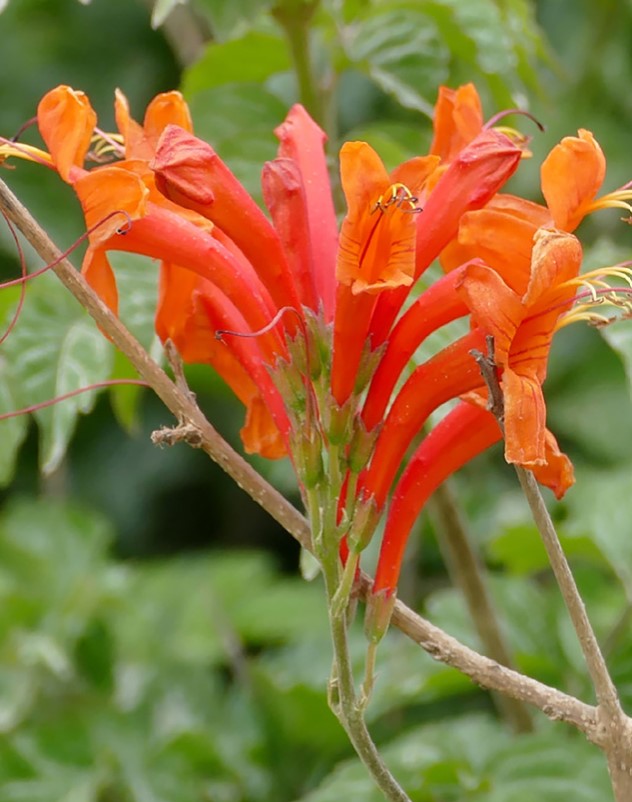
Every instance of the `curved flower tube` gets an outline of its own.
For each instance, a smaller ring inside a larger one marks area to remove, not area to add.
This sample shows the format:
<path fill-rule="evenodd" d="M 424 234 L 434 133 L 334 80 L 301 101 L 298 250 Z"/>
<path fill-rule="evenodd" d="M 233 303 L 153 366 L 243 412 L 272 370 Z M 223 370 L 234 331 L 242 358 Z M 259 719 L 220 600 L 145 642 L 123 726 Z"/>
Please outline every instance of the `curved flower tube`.
<path fill-rule="evenodd" d="M 482 406 L 460 401 L 426 436 L 411 457 L 394 490 L 385 525 L 372 591 L 375 596 L 389 596 L 395 593 L 409 535 L 419 514 L 434 491 L 450 476 L 478 455 L 501 439 L 500 427 L 495 417 Z M 561 454 L 553 435 L 546 430 L 546 465 L 535 468 L 534 472 L 539 482 L 552 489 L 559 499 L 573 482 L 573 471 L 569 460 Z"/>

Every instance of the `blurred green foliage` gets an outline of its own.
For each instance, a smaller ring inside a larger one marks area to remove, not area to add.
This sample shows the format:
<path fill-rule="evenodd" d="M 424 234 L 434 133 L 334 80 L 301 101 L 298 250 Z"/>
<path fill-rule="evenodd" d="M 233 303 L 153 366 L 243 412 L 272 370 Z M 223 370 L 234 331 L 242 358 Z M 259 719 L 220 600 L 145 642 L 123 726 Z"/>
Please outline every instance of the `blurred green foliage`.
<path fill-rule="evenodd" d="M 158 451 L 147 442 L 150 430 L 171 420 L 143 391 L 126 387 L 96 398 L 93 393 L 37 414 L 35 425 L 20 417 L 1 423 L 0 612 L 0 798 L 4 802 L 261 802 L 377 799 L 326 704 L 325 691 L 330 659 L 320 588 L 296 577 L 297 548 L 202 455 L 183 448 Z M 311 108 L 329 132 L 332 162 L 342 139 L 363 137 L 376 146 L 390 166 L 427 149 L 431 133 L 429 117 L 439 83 L 477 82 L 488 114 L 526 105 L 548 128 L 532 142 L 536 164 L 558 139 L 582 126 L 593 130 L 608 156 L 607 189 L 632 179 L 627 144 L 632 108 L 626 77 L 631 71 L 632 6 L 619 2 L 504 0 L 322 0 L 311 17 L 312 69 L 325 90 Z M 296 77 L 297 55 L 269 0 L 163 0 L 156 4 L 118 0 L 10 0 L 0 17 L 3 81 L 0 133 L 10 136 L 34 114 L 40 95 L 62 81 L 88 91 L 104 129 L 111 129 L 113 87 L 124 89 L 138 118 L 154 93 L 181 85 L 192 109 L 197 132 L 213 144 L 257 198 L 261 163 L 275 154 L 274 128 L 306 89 Z M 392 632 L 381 649 L 371 724 L 388 760 L 416 802 L 460 801 L 517 802 L 607 799 L 610 793 L 603 758 L 572 732 L 538 718 L 534 735 L 509 738 L 487 695 Z M 577 464 L 578 486 L 553 512 L 625 703 L 632 705 L 632 649 L 628 635 L 632 586 L 631 386 L 632 338 L 628 324 L 599 332 L 573 327 L 557 336 L 547 387 L 550 425 Z M 547 568 L 545 556 L 511 473 L 495 449 L 458 477 L 458 489 L 475 537 L 492 571 L 495 602 L 520 669 L 588 700 L 590 692 L 578 648 Z M 21 318 L 0 352 L 0 413 L 109 377 L 132 373 L 50 276 L 29 285 Z M 403 585 L 405 598 L 462 641 L 479 646 L 461 596 L 448 583 L 430 525 L 424 518 L 411 548 Z M 77 204 L 67 187 L 39 167 L 22 163 L 3 175 L 64 248 L 83 231 Z M 152 264 L 122 254 L 115 262 L 123 297 L 122 318 L 150 349 L 155 347 L 151 322 L 157 276 Z M 629 257 L 630 234 L 615 212 L 599 212 L 581 226 L 589 264 Z M 191 368 L 190 380 L 210 419 L 236 444 L 240 413 L 223 387 L 205 368 Z M 288 494 L 294 492 L 289 466 L 258 461 L 257 466 Z M 15 244 L 5 229 L 0 232 L 1 275 L 16 275 Z M 538 171 L 526 163 L 513 186 L 539 200 Z M 0 293 L 0 331 L 7 327 L 20 294 L 14 288 Z M 359 631 L 353 643 L 359 667 L 365 646 Z"/>

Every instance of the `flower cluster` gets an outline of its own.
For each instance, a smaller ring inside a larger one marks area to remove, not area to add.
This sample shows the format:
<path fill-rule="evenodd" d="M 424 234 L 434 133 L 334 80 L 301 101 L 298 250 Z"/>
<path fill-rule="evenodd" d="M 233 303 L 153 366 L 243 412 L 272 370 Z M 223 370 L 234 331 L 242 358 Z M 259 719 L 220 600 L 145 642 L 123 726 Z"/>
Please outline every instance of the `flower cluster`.
<path fill-rule="evenodd" d="M 163 341 L 172 340 L 185 361 L 210 364 L 247 408 L 242 437 L 246 451 L 272 458 L 290 455 L 312 518 L 316 542 L 327 527 L 313 494 L 327 494 L 335 508 L 333 528 L 343 561 L 360 554 L 388 506 L 374 588 L 376 603 L 394 598 L 408 534 L 429 495 L 451 474 L 502 437 L 498 423 L 487 407 L 488 390 L 472 353 L 493 337 L 497 373 L 504 398 L 505 457 L 509 462 L 528 468 L 560 498 L 573 482 L 573 468 L 546 427 L 546 410 L 542 390 L 553 333 L 568 321 L 592 315 L 590 306 L 602 300 L 617 306 L 617 293 L 604 282 L 610 274 L 629 282 L 627 268 L 617 266 L 581 276 L 582 248 L 573 232 L 585 215 L 605 206 L 628 207 L 628 188 L 597 198 L 605 173 L 604 153 L 588 130 L 560 141 L 541 166 L 543 205 L 499 192 L 527 154 L 525 139 L 510 130 L 485 125 L 479 98 L 472 84 L 455 90 L 440 88 L 430 152 L 405 162 L 389 174 L 375 151 L 365 142 L 347 142 L 340 151 L 340 176 L 348 210 L 338 231 L 324 148 L 326 136 L 299 104 L 275 131 L 280 141 L 278 158 L 264 165 L 262 177 L 266 216 L 210 145 L 194 136 L 187 106 L 177 91 L 160 95 L 149 104 L 142 126 L 131 118 L 125 96 L 116 92 L 116 135 L 100 131 L 87 96 L 64 85 L 50 91 L 39 104 L 37 120 L 47 150 L 0 140 L 0 159 L 16 156 L 40 162 L 56 170 L 78 195 L 91 236 L 81 271 L 110 308 L 117 310 L 116 280 L 108 258 L 109 250 L 132 251 L 160 260 L 160 290 L 155 327 Z M 413 355 L 429 334 L 459 318 L 469 318 L 469 332 L 408 372 Z M 420 293 L 417 280 L 438 259 L 444 275 Z M 433 429 L 426 425 L 432 413 L 449 400 L 457 402 Z"/>

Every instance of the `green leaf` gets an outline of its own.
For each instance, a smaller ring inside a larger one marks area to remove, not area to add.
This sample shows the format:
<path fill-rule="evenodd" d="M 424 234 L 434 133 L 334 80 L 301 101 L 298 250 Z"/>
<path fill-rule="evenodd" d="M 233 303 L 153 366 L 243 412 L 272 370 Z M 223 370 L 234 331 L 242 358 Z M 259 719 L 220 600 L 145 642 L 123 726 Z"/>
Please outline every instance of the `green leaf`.
<path fill-rule="evenodd" d="M 515 574 L 530 574 L 549 569 L 550 565 L 541 537 L 534 525 L 521 524 L 507 527 L 489 542 L 487 548 L 489 556 Z M 584 559 L 599 566 L 604 566 L 604 557 L 594 541 L 586 534 L 560 532 L 559 537 L 567 557 Z"/>
<path fill-rule="evenodd" d="M 384 759 L 411 798 L 420 802 L 531 802 L 535 799 L 557 802 L 573 799 L 583 802 L 608 798 L 610 788 L 605 762 L 601 753 L 579 736 L 571 736 L 551 727 L 544 733 L 510 738 L 491 718 L 472 714 L 437 724 L 423 725 L 401 736 L 382 749 Z M 360 799 L 364 802 L 378 802 L 383 798 L 371 782 L 362 766 L 355 759 L 343 763 L 330 774 L 316 790 L 302 797 L 302 802 L 336 802 L 343 799 Z"/>
<path fill-rule="evenodd" d="M 213 87 L 234 83 L 248 83 L 263 82 L 271 75 L 289 70 L 292 64 L 286 40 L 271 34 L 252 31 L 239 38 L 223 43 L 210 43 L 204 54 L 193 66 L 186 70 L 183 78 L 182 91 L 188 96 Z"/>
<path fill-rule="evenodd" d="M 196 5 L 208 14 L 215 38 L 220 41 L 243 34 L 272 6 L 274 0 L 197 0 Z"/>
<path fill-rule="evenodd" d="M 276 157 L 278 143 L 274 136 L 273 129 L 282 122 L 287 112 L 286 106 L 276 97 L 258 84 L 236 84 L 216 87 L 193 94 L 189 100 L 197 134 L 212 145 L 255 199 L 261 200 L 260 180 L 263 163 Z"/>
<path fill-rule="evenodd" d="M 111 373 L 112 347 L 66 289 L 53 276 L 43 275 L 30 289 L 18 324 L 6 343 L 7 358 L 11 363 L 15 380 L 15 396 L 22 407 L 48 401 L 75 390 L 107 379 Z M 95 403 L 96 391 L 81 394 L 35 413 L 42 437 L 40 452 L 40 464 L 43 471 L 50 473 L 60 464 L 73 433 L 78 414 L 89 412 Z"/>
<path fill-rule="evenodd" d="M 26 435 L 27 429 L 27 416 L 21 415 L 0 421 L 0 441 L 2 445 L 0 452 L 0 486 L 6 486 L 13 479 L 18 451 Z M 4 355 L 0 355 L 0 414 L 15 412 L 21 407 L 15 392 L 16 381 L 14 368 Z"/>
<path fill-rule="evenodd" d="M 350 36 L 347 46 L 347 54 L 351 62 L 369 75 L 381 89 L 395 97 L 403 106 L 420 111 L 431 117 L 436 87 L 448 77 L 449 49 L 443 44 L 437 24 L 428 14 L 408 8 L 384 11 L 377 10 L 350 28 Z M 426 96 L 426 91 L 432 91 L 432 99 Z"/>
<path fill-rule="evenodd" d="M 569 518 L 566 525 L 569 531 L 588 536 L 594 541 L 626 588 L 632 591 L 632 540 L 630 536 L 629 523 L 632 518 L 632 476 L 629 470 L 622 471 L 592 470 L 577 468 L 577 483 L 581 491 L 569 492 L 566 503 L 569 509 Z"/>
<path fill-rule="evenodd" d="M 604 328 L 600 330 L 602 336 L 610 346 L 619 356 L 623 363 L 630 393 L 632 397 L 632 328 L 629 324 L 622 323 Z"/>

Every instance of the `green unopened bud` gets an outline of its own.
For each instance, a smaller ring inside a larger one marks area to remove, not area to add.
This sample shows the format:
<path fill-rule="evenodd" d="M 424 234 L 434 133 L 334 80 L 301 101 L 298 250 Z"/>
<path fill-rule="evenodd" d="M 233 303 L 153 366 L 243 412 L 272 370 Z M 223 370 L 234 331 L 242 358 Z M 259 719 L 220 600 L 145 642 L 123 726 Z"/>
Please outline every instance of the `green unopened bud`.
<path fill-rule="evenodd" d="M 364 550 L 370 542 L 377 526 L 381 515 L 381 511 L 378 507 L 375 500 L 372 496 L 368 501 L 364 500 L 357 500 L 355 507 L 353 517 L 351 524 L 347 533 L 347 539 L 350 551 L 358 553 Z"/>
<path fill-rule="evenodd" d="M 370 642 L 376 644 L 380 642 L 388 629 L 392 615 L 396 600 L 396 592 L 390 589 L 385 589 L 375 594 L 371 593 L 367 596 L 365 617 L 364 624 L 365 635 Z"/>

